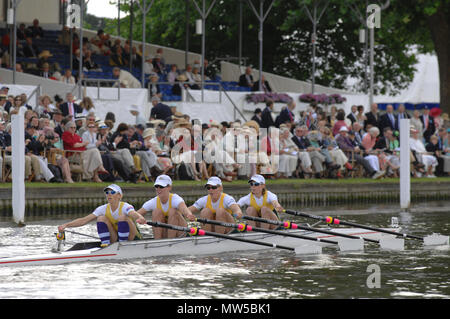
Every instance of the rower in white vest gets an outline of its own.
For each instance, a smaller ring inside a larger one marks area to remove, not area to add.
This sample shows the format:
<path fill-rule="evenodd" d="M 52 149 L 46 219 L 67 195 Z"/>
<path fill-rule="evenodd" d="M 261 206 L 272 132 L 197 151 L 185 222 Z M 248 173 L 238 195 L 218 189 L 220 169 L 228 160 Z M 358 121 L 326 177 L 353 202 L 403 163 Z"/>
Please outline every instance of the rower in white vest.
<path fill-rule="evenodd" d="M 200 211 L 200 217 L 206 219 L 215 220 L 227 223 L 233 223 L 235 222 L 234 218 L 240 219 L 242 216 L 242 211 L 235 201 L 233 197 L 224 193 L 221 178 L 214 176 L 209 178 L 205 186 L 209 194 L 200 198 L 188 209 L 194 213 Z M 232 230 L 233 229 L 221 226 L 214 226 L 210 224 L 205 224 L 203 228 L 207 231 L 211 231 L 224 234 Z"/>
<path fill-rule="evenodd" d="M 238 205 L 241 207 L 247 206 L 246 210 L 246 214 L 253 217 L 259 217 L 272 220 L 279 220 L 278 213 L 282 213 L 284 209 L 278 201 L 277 195 L 271 192 L 266 189 L 265 179 L 262 175 L 256 174 L 250 178 L 249 182 L 251 192 L 238 200 Z M 250 225 L 265 228 L 272 229 L 276 228 L 276 225 L 272 225 L 256 222 L 249 222 Z"/>
<path fill-rule="evenodd" d="M 57 231 L 62 232 L 67 228 L 83 226 L 92 221 L 97 219 L 97 229 L 101 242 L 101 246 L 105 247 L 114 242 L 141 239 L 142 237 L 136 224 L 136 222 L 142 224 L 146 224 L 146 221 L 144 217 L 135 211 L 133 206 L 126 202 L 121 201 L 123 193 L 120 187 L 116 184 L 112 184 L 103 189 L 108 203 L 104 205 L 97 207 L 94 212 L 84 217 L 76 219 L 72 221 L 59 226 Z"/>
<path fill-rule="evenodd" d="M 167 175 L 159 175 L 155 181 L 154 185 L 157 196 L 145 202 L 142 207 L 137 212 L 142 215 L 144 215 L 151 210 L 152 214 L 152 221 L 157 222 L 166 223 L 179 226 L 186 227 L 187 223 L 183 216 L 191 221 L 195 221 L 195 217 L 187 207 L 183 199 L 179 195 L 171 193 L 172 187 L 172 179 Z M 155 239 L 180 237 L 185 235 L 185 232 L 158 227 L 153 227 L 153 233 Z"/>

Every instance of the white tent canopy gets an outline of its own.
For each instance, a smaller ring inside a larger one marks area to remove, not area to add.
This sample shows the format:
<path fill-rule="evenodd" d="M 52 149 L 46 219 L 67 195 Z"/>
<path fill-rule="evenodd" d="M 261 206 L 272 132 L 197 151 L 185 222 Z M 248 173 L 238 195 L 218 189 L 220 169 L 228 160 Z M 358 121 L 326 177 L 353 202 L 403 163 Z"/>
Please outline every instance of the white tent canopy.
<path fill-rule="evenodd" d="M 408 103 L 416 105 L 417 104 L 440 104 L 439 73 L 438 61 L 436 55 L 426 54 L 422 54 L 418 56 L 418 64 L 416 65 L 417 71 L 416 71 L 412 82 L 407 89 L 403 90 L 397 96 L 382 95 L 378 95 L 373 98 L 376 103 Z"/>

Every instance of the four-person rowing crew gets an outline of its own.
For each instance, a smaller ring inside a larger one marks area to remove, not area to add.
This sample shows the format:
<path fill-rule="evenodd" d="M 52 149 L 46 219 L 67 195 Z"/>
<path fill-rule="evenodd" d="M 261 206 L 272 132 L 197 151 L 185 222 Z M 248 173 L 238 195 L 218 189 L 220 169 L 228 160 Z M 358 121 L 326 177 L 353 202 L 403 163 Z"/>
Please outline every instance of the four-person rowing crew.
<path fill-rule="evenodd" d="M 226 223 L 234 223 L 236 219 L 244 217 L 240 207 L 247 206 L 246 212 L 248 216 L 262 218 L 275 221 L 279 221 L 278 213 L 284 212 L 284 208 L 279 203 L 276 195 L 265 188 L 265 178 L 260 175 L 253 175 L 249 181 L 250 187 L 250 193 L 236 202 L 232 196 L 224 193 L 221 179 L 217 177 L 210 177 L 205 186 L 208 194 L 198 199 L 192 206 L 188 207 L 180 196 L 172 192 L 172 179 L 166 175 L 159 175 L 154 184 L 157 196 L 145 202 L 137 212 L 131 204 L 121 201 L 124 194 L 118 185 L 112 184 L 104 189 L 106 197 L 108 203 L 95 209 L 93 213 L 59 226 L 58 230 L 61 234 L 66 228 L 82 226 L 97 219 L 97 230 L 103 247 L 118 241 L 138 240 L 142 238 L 137 223 L 146 224 L 145 214 L 152 211 L 152 222 L 165 223 L 186 228 L 187 224 L 186 219 L 192 221 L 196 220 L 194 213 L 200 212 L 200 218 Z M 159 227 L 153 227 L 154 239 L 182 237 L 186 233 L 179 230 Z M 204 224 L 204 230 L 224 234 L 230 232 L 233 228 L 209 224 Z M 262 228 L 271 229 L 277 227 L 271 224 L 262 224 Z M 250 225 L 259 226 L 259 222 L 249 221 Z"/>

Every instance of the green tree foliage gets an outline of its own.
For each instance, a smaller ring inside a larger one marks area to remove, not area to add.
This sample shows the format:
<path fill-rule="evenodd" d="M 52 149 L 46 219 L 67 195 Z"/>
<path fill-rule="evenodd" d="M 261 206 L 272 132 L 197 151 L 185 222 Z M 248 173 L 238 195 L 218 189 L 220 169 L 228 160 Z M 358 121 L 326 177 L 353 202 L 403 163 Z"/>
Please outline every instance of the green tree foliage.
<path fill-rule="evenodd" d="M 444 110 L 449 111 L 450 107 L 449 87 L 450 83 L 450 53 L 449 12 L 450 0 L 390 0 L 389 5 L 381 14 L 381 28 L 375 30 L 375 94 L 394 94 L 407 87 L 412 80 L 417 62 L 416 54 L 436 52 L 439 60 L 441 89 L 441 104 Z M 365 19 L 366 0 L 331 0 L 317 27 L 316 66 L 315 83 L 322 85 L 346 89 L 346 78 L 351 77 L 357 80 L 353 89 L 363 92 L 365 71 L 364 44 L 359 43 L 359 30 L 364 27 L 357 15 L 350 9 L 349 4 L 353 4 Z M 315 1 L 319 1 L 322 8 L 326 0 L 276 0 L 273 7 L 264 24 L 264 57 L 263 70 L 310 82 L 312 61 L 311 56 L 311 42 L 312 24 L 305 10 L 306 5 L 311 11 Z M 201 52 L 201 37 L 195 34 L 195 20 L 200 18 L 191 0 L 155 0 L 147 17 L 146 42 L 185 50 L 186 7 L 190 12 L 189 25 L 190 29 L 189 42 L 189 51 Z M 217 57 L 238 56 L 239 12 L 239 0 L 218 0 L 208 17 L 206 25 L 206 56 L 210 61 Z M 247 2 L 243 0 L 243 56 L 248 57 L 248 64 L 256 68 L 259 64 L 258 51 L 259 47 L 258 40 L 259 22 Z M 133 15 L 134 32 L 133 39 L 142 40 L 142 14 L 136 4 Z M 122 36 L 128 37 L 130 17 L 121 20 Z M 116 33 L 116 20 L 107 23 L 105 28 L 107 32 Z M 121 0 L 121 10 L 128 13 L 130 9 L 129 1 Z M 389 0 L 370 0 L 366 3 L 376 3 L 381 5 Z M 265 10 L 269 7 L 270 0 L 265 0 Z M 259 8 L 259 0 L 253 0 L 255 7 Z M 206 0 L 207 8 L 213 0 Z M 196 0 L 200 7 L 203 0 Z M 111 0 L 112 4 L 118 0 Z"/>

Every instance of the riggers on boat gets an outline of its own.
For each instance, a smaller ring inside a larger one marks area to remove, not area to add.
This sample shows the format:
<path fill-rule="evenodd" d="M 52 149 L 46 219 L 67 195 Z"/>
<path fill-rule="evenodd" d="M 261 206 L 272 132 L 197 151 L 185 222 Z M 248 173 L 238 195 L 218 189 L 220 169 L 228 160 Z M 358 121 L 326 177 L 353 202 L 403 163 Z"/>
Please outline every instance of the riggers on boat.
<path fill-rule="evenodd" d="M 176 255 L 192 256 L 197 255 L 213 255 L 227 252 L 248 251 L 252 250 L 286 248 L 296 251 L 298 247 L 309 247 L 314 249 L 318 247 L 337 247 L 329 242 L 334 241 L 339 242 L 353 240 L 334 235 L 296 229 L 287 229 L 282 232 L 320 239 L 313 243 L 309 240 L 259 232 L 239 232 L 225 236 L 235 239 L 223 238 L 208 235 L 204 236 L 193 235 L 181 238 L 169 239 L 146 239 L 135 241 L 116 242 L 104 248 L 100 248 L 100 242 L 77 243 L 72 247 L 64 251 L 45 254 L 15 257 L 0 258 L 0 266 L 18 266 L 60 264 L 89 261 L 134 259 Z M 334 232 L 368 239 L 379 240 L 396 237 L 388 233 L 360 228 L 334 228 Z M 400 228 L 382 228 L 389 231 L 398 232 Z M 249 242 L 251 241 L 265 243 L 266 245 Z M 62 247 L 63 240 L 56 242 Z"/>

